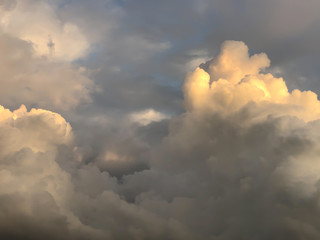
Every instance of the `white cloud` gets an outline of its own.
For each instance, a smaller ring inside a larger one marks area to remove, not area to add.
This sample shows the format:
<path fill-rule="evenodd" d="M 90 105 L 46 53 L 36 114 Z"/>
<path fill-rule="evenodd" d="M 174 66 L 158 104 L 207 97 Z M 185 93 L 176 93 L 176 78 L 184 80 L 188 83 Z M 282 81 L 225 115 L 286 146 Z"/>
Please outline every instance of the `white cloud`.
<path fill-rule="evenodd" d="M 160 112 L 158 112 L 153 109 L 148 109 L 130 114 L 130 119 L 134 122 L 136 122 L 142 125 L 147 125 L 153 122 L 161 121 L 162 120 L 167 118 L 169 117 L 165 114 Z"/>

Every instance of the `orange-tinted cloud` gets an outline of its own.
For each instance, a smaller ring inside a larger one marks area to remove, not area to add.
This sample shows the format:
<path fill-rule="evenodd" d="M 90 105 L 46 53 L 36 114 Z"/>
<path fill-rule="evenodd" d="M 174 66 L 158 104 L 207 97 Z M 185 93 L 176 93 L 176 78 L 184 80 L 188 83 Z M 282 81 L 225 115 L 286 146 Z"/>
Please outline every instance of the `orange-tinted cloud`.
<path fill-rule="evenodd" d="M 311 91 L 301 91 L 296 89 L 289 93 L 287 86 L 282 78 L 277 78 L 270 74 L 263 71 L 271 63 L 265 53 L 249 56 L 248 48 L 243 42 L 227 41 L 222 45 L 221 52 L 210 64 L 207 72 L 199 67 L 187 76 L 184 86 L 185 104 L 188 111 L 203 111 L 216 112 L 225 115 L 229 115 L 240 110 L 250 103 L 260 107 L 265 115 L 271 114 L 275 116 L 291 115 L 302 119 L 308 121 L 319 119 L 320 115 L 320 104 L 315 93 Z"/>

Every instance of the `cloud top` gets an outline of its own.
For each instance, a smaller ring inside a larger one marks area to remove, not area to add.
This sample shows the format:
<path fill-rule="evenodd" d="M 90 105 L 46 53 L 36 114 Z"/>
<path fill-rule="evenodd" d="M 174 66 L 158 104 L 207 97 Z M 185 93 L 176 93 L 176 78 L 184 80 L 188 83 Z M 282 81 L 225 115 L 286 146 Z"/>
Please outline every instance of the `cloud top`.
<path fill-rule="evenodd" d="M 217 112 L 226 115 L 234 113 L 242 109 L 249 104 L 255 104 L 262 110 L 265 115 L 271 114 L 276 116 L 289 115 L 297 117 L 307 121 L 319 119 L 320 109 L 320 104 L 315 93 L 311 91 L 301 91 L 297 89 L 289 92 L 285 82 L 282 78 L 277 78 L 270 74 L 262 71 L 271 64 L 266 54 L 262 53 L 251 56 L 249 54 L 248 48 L 243 42 L 233 41 L 225 41 L 222 46 L 220 54 L 215 58 L 207 63 L 206 71 L 199 67 L 187 76 L 184 85 L 185 106 L 188 111 L 206 111 Z"/>

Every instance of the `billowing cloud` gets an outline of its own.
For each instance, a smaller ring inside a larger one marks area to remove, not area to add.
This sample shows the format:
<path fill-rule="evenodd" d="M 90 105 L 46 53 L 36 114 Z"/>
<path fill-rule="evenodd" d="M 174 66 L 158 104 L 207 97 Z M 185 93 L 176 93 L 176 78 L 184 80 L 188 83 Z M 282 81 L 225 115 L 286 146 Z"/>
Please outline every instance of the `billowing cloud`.
<path fill-rule="evenodd" d="M 66 172 L 61 169 L 56 161 L 58 146 L 62 145 L 71 146 L 73 137 L 70 125 L 58 114 L 49 111 L 38 109 L 32 109 L 29 113 L 23 105 L 13 112 L 0 106 L 0 123 L 1 133 L 0 147 L 1 151 L 0 160 L 1 170 L 0 176 L 1 180 L 0 197 L 1 204 L 0 215 L 0 236 L 3 238 L 13 239 L 32 238 L 37 239 L 43 237 L 54 238 L 68 234 L 69 228 L 77 228 L 81 225 L 66 208 L 66 201 L 73 188 L 70 181 L 70 177 Z M 33 232 L 41 228 L 45 229 L 42 234 L 37 235 Z M 61 233 L 57 230 L 62 229 Z M 17 228 L 21 230 L 16 231 Z"/>
<path fill-rule="evenodd" d="M 208 0 L 146 1 L 88 0 L 0 0 L 0 106 L 0 154 L 0 239 L 106 239 L 111 240 L 134 239 L 171 239 L 175 240 L 202 239 L 228 240 L 239 239 L 307 239 L 316 240 L 320 238 L 319 224 L 319 102 L 317 94 L 319 90 L 319 1 L 277 0 L 266 1 Z M 219 45 L 226 39 L 240 39 L 246 41 L 250 49 L 243 42 L 231 41 L 224 42 L 219 53 Z"/>
<path fill-rule="evenodd" d="M 249 57 L 248 47 L 242 42 L 230 41 L 226 41 L 221 48 L 221 52 L 213 61 L 206 63 L 207 72 L 203 69 L 197 68 L 193 73 L 189 74 L 184 85 L 184 91 L 186 104 L 186 108 L 191 111 L 214 111 L 219 113 L 230 114 L 240 110 L 250 103 L 255 104 L 260 109 L 264 109 L 263 114 L 271 114 L 274 116 L 289 115 L 301 118 L 307 121 L 319 119 L 320 104 L 315 93 L 310 91 L 301 91 L 296 89 L 289 93 L 286 84 L 282 78 L 277 78 L 268 73 L 260 72 L 269 66 L 270 62 L 265 54 L 256 54 Z"/>
<path fill-rule="evenodd" d="M 2 134 L 0 140 L 1 185 L 0 190 L 0 235 L 7 238 L 98 239 L 172 239 L 176 240 L 197 239 L 227 240 L 236 239 L 320 239 L 318 214 L 320 167 L 318 159 L 320 122 L 319 117 L 319 102 L 316 94 L 310 91 L 288 90 L 283 78 L 277 78 L 266 72 L 270 62 L 266 54 L 249 55 L 248 48 L 243 42 L 228 41 L 223 44 L 219 55 L 187 76 L 183 87 L 186 112 L 170 119 L 168 135 L 151 147 L 125 126 L 122 130 L 132 137 L 119 141 L 110 130 L 110 139 L 102 152 L 87 156 L 85 146 L 75 146 L 78 135 L 73 133 L 70 126 L 60 114 L 35 108 L 28 112 L 24 106 L 13 112 L 2 107 L 0 111 L 0 126 Z M 144 126 L 133 124 L 138 129 L 155 131 L 160 123 L 154 121 Z M 143 157 L 135 152 L 143 145 Z M 139 162 L 145 163 L 143 169 L 136 169 Z M 128 144 L 128 139 L 140 144 Z"/>
<path fill-rule="evenodd" d="M 265 54 L 249 55 L 247 46 L 243 42 L 227 41 L 222 45 L 221 54 L 203 66 L 206 70 L 198 68 L 187 76 L 184 84 L 185 104 L 187 112 L 171 120 L 169 135 L 164 140 L 162 145 L 152 151 L 150 169 L 124 178 L 125 186 L 121 190 L 142 207 L 159 215 L 175 219 L 187 228 L 192 239 L 285 239 L 317 239 L 320 235 L 317 217 L 320 174 L 318 174 L 319 164 L 317 156 L 319 149 L 319 102 L 316 94 L 310 91 L 303 92 L 296 90 L 289 92 L 283 79 L 274 77 L 262 70 L 269 66 L 270 62 Z"/>
<path fill-rule="evenodd" d="M 2 133 L 0 140 L 0 164 L 1 168 L 0 175 L 1 184 L 0 189 L 0 237 L 8 239 L 119 239 L 125 238 L 148 239 L 152 238 L 161 239 L 166 236 L 177 237 L 183 236 L 182 226 L 174 221 L 167 222 L 154 214 L 135 205 L 127 203 L 116 192 L 117 181 L 105 172 L 100 172 L 96 166 L 81 166 L 81 159 L 77 158 L 79 152 L 73 142 L 74 137 L 69 123 L 57 113 L 41 109 L 32 109 L 29 113 L 24 105 L 12 112 L 1 106 L 0 111 L 0 128 Z M 114 153 L 106 153 L 107 160 L 121 160 L 119 156 Z"/>

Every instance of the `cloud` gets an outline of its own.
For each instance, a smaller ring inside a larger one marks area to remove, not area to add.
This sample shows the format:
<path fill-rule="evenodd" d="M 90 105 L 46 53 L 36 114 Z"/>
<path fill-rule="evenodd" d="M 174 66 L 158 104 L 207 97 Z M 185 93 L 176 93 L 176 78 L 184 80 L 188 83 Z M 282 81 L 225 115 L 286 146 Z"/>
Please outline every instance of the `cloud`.
<path fill-rule="evenodd" d="M 71 122 L 74 130 L 59 114 L 45 110 L 27 110 L 23 107 L 13 112 L 5 108 L 1 109 L 0 164 L 0 234 L 3 239 L 148 239 L 319 239 L 318 222 L 319 123 L 317 91 L 319 2 L 314 0 L 302 4 L 298 1 L 206 1 L 128 1 L 0 0 L 0 52 L 0 102 L 7 108 L 14 109 L 24 103 L 28 109 L 39 107 L 60 113 Z M 241 42 L 225 42 L 219 54 L 219 44 L 225 39 L 244 39 L 251 49 Z M 202 62 L 206 62 L 187 76 L 183 87 L 184 99 L 180 87 L 186 71 L 191 71 Z M 264 54 L 250 54 L 259 51 L 266 51 L 272 61 L 271 70 L 269 58 Z M 313 91 L 301 91 L 309 88 L 312 74 L 314 81 Z M 136 125 L 128 121 L 132 113 L 136 115 Z M 95 94 L 96 84 L 103 89 L 103 93 Z M 170 114 L 168 118 L 156 121 L 163 113 Z M 301 76 L 308 80 L 302 82 L 297 81 Z M 218 55 L 212 61 L 208 61 L 212 55 Z M 141 109 L 153 109 L 148 112 L 140 112 Z M 180 107 L 183 100 L 186 112 Z M 275 74 L 273 67 L 281 70 Z"/>
<path fill-rule="evenodd" d="M 90 94 L 96 89 L 92 80 L 89 78 L 87 68 L 70 63 L 71 62 L 85 56 L 89 47 L 89 43 L 76 25 L 70 22 L 62 20 L 58 15 L 58 3 L 49 3 L 45 1 L 37 0 L 30 0 L 26 1 L 0 1 L 0 50 L 2 54 L 0 72 L 1 81 L 0 100 L 2 105 L 15 108 L 22 104 L 32 107 L 40 107 L 48 109 L 64 111 L 73 109 L 79 105 L 91 102 Z"/>
<path fill-rule="evenodd" d="M 179 232 L 182 227 L 173 220 L 168 222 L 150 212 L 144 210 L 138 206 L 126 202 L 116 193 L 117 181 L 106 172 L 102 172 L 94 165 L 82 165 L 81 160 L 77 159 L 77 155 L 81 153 L 74 146 L 74 137 L 69 123 L 57 113 L 41 109 L 32 109 L 28 112 L 24 105 L 12 112 L 0 106 L 0 129 L 2 133 L 0 140 L 0 163 L 1 167 L 0 176 L 1 185 L 0 190 L 0 236 L 9 239 L 39 239 L 43 238 L 54 239 L 118 239 L 125 238 L 148 239 L 152 238 L 157 239 L 171 237 L 184 236 Z M 106 158 L 112 160 L 121 157 L 114 153 L 107 153 Z"/>
<path fill-rule="evenodd" d="M 70 181 L 70 176 L 64 171 L 59 166 L 55 160 L 59 145 L 71 146 L 73 137 L 70 125 L 58 114 L 48 111 L 40 109 L 32 109 L 29 113 L 23 105 L 17 110 L 12 112 L 6 109 L 1 106 L 0 111 L 1 120 L 0 123 L 1 133 L 0 144 L 1 154 L 0 159 L 1 171 L 0 176 L 1 180 L 0 197 L 1 204 L 0 215 L 0 236 L 12 239 L 32 238 L 37 239 L 43 237 L 53 238 L 62 237 L 69 232 L 69 227 L 74 228 L 81 226 L 67 209 L 65 204 L 68 197 L 73 188 Z M 41 228 L 45 230 L 39 236 L 35 231 Z M 21 230 L 16 231 L 17 228 Z"/>
<path fill-rule="evenodd" d="M 310 1 L 306 4 L 302 4 L 298 1 L 291 1 L 289 10 L 287 0 L 265 2 L 245 1 L 240 3 L 234 0 L 220 1 L 159 1 L 109 1 L 95 0 L 91 2 L 81 0 L 77 1 L 52 1 L 48 2 L 59 2 L 57 13 L 62 22 L 69 22 L 78 26 L 91 44 L 90 49 L 90 59 L 83 63 L 88 67 L 101 69 L 100 73 L 94 76 L 95 82 L 105 90 L 105 94 L 96 96 L 95 100 L 99 108 L 95 111 L 112 111 L 119 108 L 126 111 L 136 111 L 144 108 L 169 109 L 169 112 L 181 113 L 180 103 L 182 99 L 180 87 L 185 75 L 186 67 L 190 72 L 189 65 L 198 64 L 201 58 L 207 60 L 218 53 L 220 44 L 226 39 L 236 39 L 243 40 L 250 45 L 252 51 L 262 51 L 267 52 L 274 66 L 284 68 L 281 76 L 286 78 L 289 89 L 293 88 L 318 90 L 317 72 L 317 59 L 319 36 L 318 26 L 319 16 L 316 11 L 319 7 L 318 1 Z M 161 45 L 168 42 L 170 47 L 159 51 L 153 51 L 152 46 Z M 299 77 L 306 77 L 308 81 L 299 84 Z M 296 24 L 294 19 L 298 16 L 301 21 Z M 204 54 L 196 53 L 201 50 Z M 156 98 L 149 97 L 150 94 Z M 129 100 L 127 96 L 132 96 Z M 194 62 L 190 61 L 193 57 Z M 198 56 L 189 56 L 193 54 Z"/>
<path fill-rule="evenodd" d="M 221 240 L 242 239 L 316 239 L 320 238 L 318 212 L 320 166 L 318 162 L 320 122 L 317 109 L 319 104 L 315 93 L 296 90 L 289 92 L 283 79 L 277 78 L 266 72 L 270 62 L 266 54 L 249 55 L 248 48 L 243 42 L 227 41 L 222 46 L 221 53 L 211 61 L 187 75 L 183 88 L 185 99 L 186 112 L 167 120 L 152 122 L 144 126 L 134 125 L 135 129 L 126 125 L 121 120 L 122 129 L 105 131 L 100 125 L 93 136 L 98 138 L 91 145 L 100 144 L 105 148 L 90 149 L 95 153 L 90 154 L 78 133 L 71 130 L 71 126 L 61 115 L 47 110 L 33 109 L 28 112 L 24 106 L 13 112 L 0 107 L 0 163 L 1 167 L 0 208 L 0 236 L 20 239 L 24 238 L 81 239 L 217 239 Z M 149 141 L 150 137 L 140 137 L 147 131 L 156 134 L 159 127 L 161 133 L 165 127 L 160 124 L 169 122 L 168 135 L 152 146 L 142 141 Z M 107 133 L 111 135 L 104 139 L 99 137 Z M 139 170 L 138 163 L 146 164 Z"/>
<path fill-rule="evenodd" d="M 51 61 L 50 59 L 37 57 L 33 55 L 32 45 L 25 41 L 4 33 L 0 31 L 0 50 L 2 54 L 0 70 L 1 85 L 0 94 L 0 100 L 3 105 L 16 107 L 22 104 L 29 106 L 34 106 L 53 109 L 66 110 L 72 109 L 76 107 L 81 103 L 87 103 L 91 101 L 90 93 L 94 91 L 95 87 L 91 79 L 87 76 L 86 69 L 65 62 Z"/>
<path fill-rule="evenodd" d="M 198 67 L 194 72 L 188 75 L 184 85 L 184 91 L 186 104 L 186 108 L 191 111 L 215 111 L 219 113 L 229 114 L 238 111 L 244 107 L 249 103 L 259 105 L 259 108 L 264 109 L 264 114 L 272 114 L 273 116 L 290 115 L 298 117 L 308 121 L 319 119 L 319 110 L 320 104 L 315 93 L 311 91 L 301 91 L 296 89 L 289 93 L 286 84 L 282 78 L 277 78 L 269 73 L 261 73 L 271 63 L 265 54 L 256 54 L 250 57 L 248 52 L 248 48 L 243 42 L 227 41 L 222 45 L 221 52 L 215 59 L 202 66 L 206 67 L 208 72 Z"/>
<path fill-rule="evenodd" d="M 36 152 L 44 152 L 49 150 L 53 150 L 53 147 L 58 144 L 69 144 L 72 140 L 71 126 L 58 114 L 52 113 L 52 112 L 40 109 L 33 109 L 29 112 L 27 112 L 26 108 L 23 104 L 18 110 L 11 112 L 1 106 L 1 123 L 4 131 L 8 138 L 3 142 L 4 144 L 2 154 L 6 155 L 6 149 L 18 151 L 24 148 L 29 148 Z M 9 130 L 4 129 L 6 126 L 10 126 Z M 29 136 L 28 141 L 25 141 L 26 136 Z M 19 128 L 19 131 L 15 130 Z M 38 131 L 33 131 L 35 129 Z"/>
<path fill-rule="evenodd" d="M 166 218 L 173 218 L 188 229 L 188 235 L 195 239 L 289 239 L 317 239 L 320 235 L 317 218 L 318 184 L 320 177 L 317 173 L 319 164 L 316 156 L 319 150 L 319 140 L 317 132 L 319 128 L 318 101 L 315 93 L 296 90 L 288 92 L 284 80 L 260 71 L 269 65 L 269 60 L 265 54 L 249 56 L 247 47 L 243 42 L 227 41 L 222 46 L 221 53 L 205 66 L 208 71 L 198 68 L 187 76 L 184 84 L 185 104 L 187 112 L 171 120 L 169 134 L 158 148 L 152 150 L 150 168 L 151 169 L 124 177 L 123 194 L 129 196 L 140 206 Z"/>
<path fill-rule="evenodd" d="M 89 46 L 89 44 L 85 37 L 80 30 L 75 24 L 68 22 L 62 22 L 56 14 L 54 6 L 47 3 L 47 2 L 38 0 L 36 1 L 32 0 L 24 1 L 17 0 L 9 4 L 6 0 L 2 4 L 2 9 L 0 8 L 1 16 L 0 21 L 0 25 L 4 32 L 31 43 L 36 55 L 41 56 L 49 56 L 59 60 L 67 61 L 71 61 L 84 56 Z M 53 45 L 49 46 L 50 42 Z"/>
<path fill-rule="evenodd" d="M 130 114 L 130 119 L 134 122 L 136 122 L 144 126 L 150 124 L 150 123 L 160 121 L 169 117 L 160 112 L 158 112 L 153 109 L 146 109 L 146 110 Z"/>

